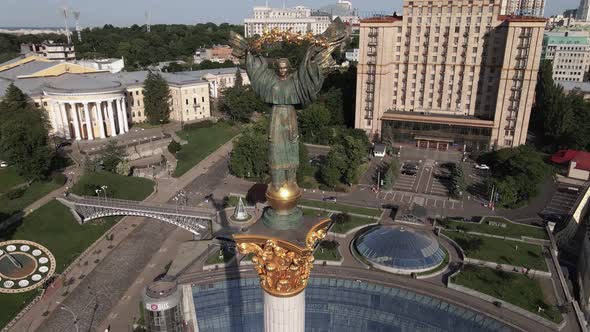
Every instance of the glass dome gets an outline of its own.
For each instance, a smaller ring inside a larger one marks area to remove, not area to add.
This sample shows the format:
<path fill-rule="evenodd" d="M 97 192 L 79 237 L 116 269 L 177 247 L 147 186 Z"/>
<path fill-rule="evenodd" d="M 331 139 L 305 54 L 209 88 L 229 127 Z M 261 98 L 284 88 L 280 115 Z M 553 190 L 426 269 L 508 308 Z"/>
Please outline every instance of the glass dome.
<path fill-rule="evenodd" d="M 434 268 L 443 262 L 445 256 L 445 252 L 434 237 L 422 232 L 409 228 L 401 226 L 381 226 L 370 230 L 358 238 L 355 243 L 357 251 L 366 259 L 377 268 L 390 272 L 400 274 L 410 274 L 414 272 L 423 272 Z"/>

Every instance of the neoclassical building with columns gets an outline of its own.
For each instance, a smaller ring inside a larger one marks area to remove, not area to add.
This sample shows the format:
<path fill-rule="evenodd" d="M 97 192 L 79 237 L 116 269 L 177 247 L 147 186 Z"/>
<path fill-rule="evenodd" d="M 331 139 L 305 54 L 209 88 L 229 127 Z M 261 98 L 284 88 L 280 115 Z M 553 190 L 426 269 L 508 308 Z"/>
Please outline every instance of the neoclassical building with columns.
<path fill-rule="evenodd" d="M 146 120 L 143 99 L 143 84 L 149 72 L 144 71 L 112 73 L 65 62 L 58 63 L 34 55 L 19 58 L 0 64 L 0 100 L 11 82 L 32 98 L 37 105 L 48 113 L 48 118 L 51 124 L 51 134 L 65 139 L 80 140 L 88 140 L 103 139 L 125 134 L 133 123 L 140 123 Z M 233 86 L 236 71 L 235 67 L 211 70 L 173 73 L 160 73 L 167 82 L 170 90 L 170 120 L 181 122 L 197 121 L 211 116 L 210 98 L 216 98 L 225 87 Z M 244 84 L 249 83 L 246 73 L 242 72 Z"/>

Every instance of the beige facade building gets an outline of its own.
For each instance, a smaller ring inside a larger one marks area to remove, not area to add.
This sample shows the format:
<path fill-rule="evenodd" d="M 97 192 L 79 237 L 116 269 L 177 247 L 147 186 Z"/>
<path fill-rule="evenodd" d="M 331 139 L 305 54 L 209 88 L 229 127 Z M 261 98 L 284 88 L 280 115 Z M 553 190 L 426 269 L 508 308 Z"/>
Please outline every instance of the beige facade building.
<path fill-rule="evenodd" d="M 474 149 L 517 146 L 525 143 L 539 66 L 545 19 L 500 15 L 500 0 L 450 1 L 405 0 L 403 8 L 404 17 L 384 17 L 362 20 L 360 31 L 360 52 L 358 68 L 355 128 L 364 129 L 371 138 L 380 137 L 383 131 L 393 135 L 395 142 L 414 142 L 423 148 L 446 149 L 452 145 Z"/>
<path fill-rule="evenodd" d="M 258 6 L 253 8 L 253 16 L 244 20 L 245 37 L 251 37 L 257 35 L 262 35 L 264 31 L 276 28 L 282 31 L 286 31 L 290 30 L 294 32 L 304 33 L 311 32 L 315 35 L 322 34 L 328 27 L 331 23 L 331 18 L 329 14 L 318 12 L 313 12 L 310 8 L 302 6 L 298 6 L 291 8 L 273 8 L 266 6 Z"/>
<path fill-rule="evenodd" d="M 578 82 L 583 82 L 586 75 L 590 68 L 590 46 L 589 33 L 586 31 L 566 31 L 564 32 L 545 32 L 543 41 L 542 59 L 551 60 L 553 65 L 553 79 L 557 81 Z"/>
<path fill-rule="evenodd" d="M 37 105 L 47 111 L 51 127 L 51 134 L 68 139 L 83 140 L 105 139 L 127 133 L 132 123 L 140 123 L 146 120 L 143 96 L 143 84 L 147 76 L 147 71 L 111 73 L 66 62 L 54 62 L 38 56 L 31 56 L 16 59 L 0 64 L 0 100 L 9 84 L 13 83 L 31 97 Z M 170 87 L 170 101 L 171 112 L 170 117 L 171 121 L 188 122 L 211 117 L 210 96 L 214 91 L 217 95 L 226 87 L 233 86 L 236 70 L 230 68 L 190 72 L 168 73 L 160 73 Z M 244 85 L 250 82 L 244 79 Z M 223 87 L 218 86 L 223 81 Z"/>
<path fill-rule="evenodd" d="M 72 61 L 76 59 L 74 44 L 58 43 L 50 40 L 37 44 L 33 43 L 21 45 L 21 53 L 24 54 L 30 53 L 34 53 L 45 58 L 49 60 L 62 61 Z"/>
<path fill-rule="evenodd" d="M 530 16 L 543 17 L 544 15 L 545 0 L 502 0 L 501 7 L 501 15 L 517 15 Z"/>

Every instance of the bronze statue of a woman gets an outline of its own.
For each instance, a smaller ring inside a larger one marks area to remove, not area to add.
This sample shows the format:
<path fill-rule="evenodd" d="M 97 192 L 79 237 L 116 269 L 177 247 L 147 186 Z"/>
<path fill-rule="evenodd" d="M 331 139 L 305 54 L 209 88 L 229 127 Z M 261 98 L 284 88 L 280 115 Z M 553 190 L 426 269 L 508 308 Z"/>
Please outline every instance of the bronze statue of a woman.
<path fill-rule="evenodd" d="M 296 181 L 296 174 L 299 163 L 299 139 L 296 109 L 302 107 L 315 99 L 322 86 L 324 78 L 324 69 L 334 64 L 331 54 L 335 48 L 340 46 L 345 36 L 342 23 L 337 19 L 318 40 L 310 34 L 302 35 L 274 30 L 261 38 L 273 41 L 299 42 L 303 40 L 311 41 L 311 44 L 296 71 L 291 72 L 289 60 L 284 58 L 275 60 L 276 70 L 268 67 L 272 60 L 256 53 L 256 47 L 241 36 L 232 32 L 230 40 L 234 56 L 245 60 L 246 68 L 253 91 L 265 102 L 272 105 L 272 111 L 269 135 L 270 144 L 269 155 L 270 170 L 272 182 L 268 188 L 266 196 L 272 208 L 266 211 L 264 221 L 268 226 L 279 229 L 288 229 L 295 228 L 301 219 L 301 211 L 295 207 L 301 194 Z"/>

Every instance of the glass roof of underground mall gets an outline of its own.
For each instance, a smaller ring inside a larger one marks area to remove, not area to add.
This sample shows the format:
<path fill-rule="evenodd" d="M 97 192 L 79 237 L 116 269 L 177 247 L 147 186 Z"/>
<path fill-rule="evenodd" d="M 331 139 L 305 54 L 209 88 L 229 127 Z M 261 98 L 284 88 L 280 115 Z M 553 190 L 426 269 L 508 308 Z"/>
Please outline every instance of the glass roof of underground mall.
<path fill-rule="evenodd" d="M 306 332 L 326 332 L 330 331 L 347 332 L 369 331 L 374 332 L 409 331 L 463 332 L 480 331 L 512 331 L 509 327 L 484 315 L 458 307 L 438 299 L 421 295 L 404 290 L 363 282 L 331 278 L 310 278 L 310 282 L 306 290 Z M 199 332 L 215 332 L 238 331 L 254 332 L 263 331 L 263 298 L 258 279 L 248 278 L 194 286 L 193 293 Z"/>
<path fill-rule="evenodd" d="M 413 229 L 401 226 L 381 226 L 370 230 L 366 233 L 360 236 L 355 242 L 356 248 L 360 254 L 373 263 L 390 268 L 408 271 L 429 269 L 439 265 L 444 259 L 445 253 L 440 247 L 438 242 L 435 238 L 424 233 Z"/>

